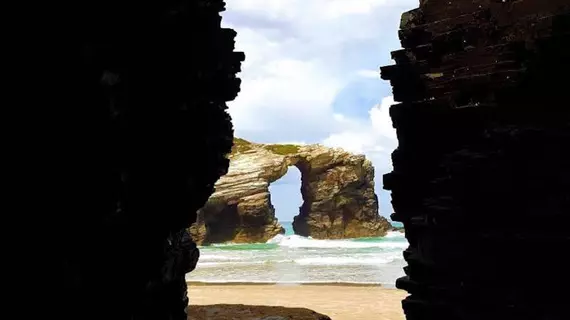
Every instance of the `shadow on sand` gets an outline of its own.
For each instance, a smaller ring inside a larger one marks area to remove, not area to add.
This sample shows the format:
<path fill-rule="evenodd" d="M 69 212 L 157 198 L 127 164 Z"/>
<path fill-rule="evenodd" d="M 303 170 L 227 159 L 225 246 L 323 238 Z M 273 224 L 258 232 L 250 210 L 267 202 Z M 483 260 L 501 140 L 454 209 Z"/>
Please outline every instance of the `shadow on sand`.
<path fill-rule="evenodd" d="M 289 308 L 277 306 L 261 306 L 237 304 L 217 304 L 213 305 L 190 305 L 188 308 L 188 319 L 197 320 L 286 320 L 332 320 L 327 316 L 305 308 Z"/>

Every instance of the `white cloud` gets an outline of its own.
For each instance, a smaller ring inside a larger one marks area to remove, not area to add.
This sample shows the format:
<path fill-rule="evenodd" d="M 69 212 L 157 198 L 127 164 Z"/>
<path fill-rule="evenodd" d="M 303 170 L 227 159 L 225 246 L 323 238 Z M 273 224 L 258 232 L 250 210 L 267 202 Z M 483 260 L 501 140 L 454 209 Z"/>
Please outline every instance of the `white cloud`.
<path fill-rule="evenodd" d="M 280 144 L 289 144 L 301 146 L 303 146 L 309 144 L 304 141 L 278 141 L 275 143 Z"/>
<path fill-rule="evenodd" d="M 332 147 L 338 147 L 350 152 L 364 154 L 373 161 L 378 171 L 384 173 L 391 170 L 390 155 L 397 145 L 397 140 L 396 133 L 389 114 L 389 109 L 395 102 L 392 97 L 385 97 L 381 103 L 372 107 L 369 112 L 370 118 L 366 121 L 361 121 L 357 127 L 353 126 L 337 133 L 332 134 L 323 141 L 324 145 Z"/>
<path fill-rule="evenodd" d="M 293 121 L 297 118 L 304 119 L 315 119 L 325 114 L 331 114 L 330 105 L 338 89 L 338 85 L 334 79 L 327 77 L 327 71 L 314 62 L 280 58 L 282 59 L 267 62 L 255 73 L 242 75 L 243 81 L 239 98 L 234 102 L 230 104 L 230 112 L 234 119 L 234 123 L 237 129 L 250 130 L 261 129 L 265 130 L 286 125 L 288 121 Z"/>
<path fill-rule="evenodd" d="M 361 77 L 366 78 L 380 79 L 380 72 L 375 70 L 358 70 L 356 73 L 356 75 Z"/>
<path fill-rule="evenodd" d="M 381 99 L 390 92 L 388 83 L 380 89 L 376 98 L 373 85 L 352 96 L 354 88 L 367 81 L 377 81 L 381 84 L 378 68 L 391 63 L 390 51 L 400 48 L 397 33 L 402 12 L 418 7 L 418 0 L 227 0 L 227 11 L 223 13 L 223 25 L 237 30 L 236 49 L 245 52 L 246 56 L 240 76 L 242 83 L 240 95 L 229 106 L 237 136 L 256 142 L 273 143 L 322 143 L 326 145 L 364 154 L 372 161 L 376 169 L 376 191 L 381 199 L 386 199 L 386 193 L 381 190 L 380 176 L 391 170 L 390 154 L 397 144 L 388 109 L 393 102 L 391 97 Z M 380 204 L 385 215 L 391 212 L 389 201 L 385 201 Z M 280 189 L 282 193 L 299 193 L 297 185 L 287 189 Z M 332 106 L 339 101 L 345 104 Z M 368 119 L 365 112 L 368 108 Z"/>
<path fill-rule="evenodd" d="M 372 127 L 375 133 L 379 135 L 387 138 L 393 141 L 397 140 L 395 128 L 394 130 L 393 126 L 392 121 L 389 114 L 390 110 L 390 106 L 396 104 L 392 95 L 383 99 L 380 105 L 376 105 L 369 111 Z"/>
<path fill-rule="evenodd" d="M 237 30 L 236 49 L 246 52 L 246 59 L 242 66 L 240 77 L 242 81 L 241 91 L 235 101 L 229 103 L 236 134 L 252 140 L 262 139 L 264 135 L 273 139 L 318 141 L 333 133 L 354 125 L 354 121 L 349 121 L 335 114 L 332 104 L 340 90 L 353 80 L 355 74 L 361 77 L 375 77 L 380 81 L 378 71 L 371 71 L 389 61 L 390 49 L 398 49 L 397 32 L 401 12 L 417 6 L 417 0 L 227 0 L 227 10 L 223 15 L 223 25 Z M 377 47 L 386 45 L 386 50 L 378 51 Z"/>

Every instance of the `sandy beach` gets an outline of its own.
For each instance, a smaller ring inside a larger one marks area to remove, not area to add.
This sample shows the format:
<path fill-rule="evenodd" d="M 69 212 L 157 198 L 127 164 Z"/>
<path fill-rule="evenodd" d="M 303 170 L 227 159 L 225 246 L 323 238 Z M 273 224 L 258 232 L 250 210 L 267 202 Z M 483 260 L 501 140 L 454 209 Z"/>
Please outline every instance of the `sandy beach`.
<path fill-rule="evenodd" d="M 191 305 L 236 304 L 292 307 L 297 308 L 307 308 L 329 316 L 333 320 L 405 320 L 400 301 L 406 296 L 406 292 L 400 290 L 384 288 L 377 286 L 315 285 L 203 285 L 189 284 L 188 293 Z"/>

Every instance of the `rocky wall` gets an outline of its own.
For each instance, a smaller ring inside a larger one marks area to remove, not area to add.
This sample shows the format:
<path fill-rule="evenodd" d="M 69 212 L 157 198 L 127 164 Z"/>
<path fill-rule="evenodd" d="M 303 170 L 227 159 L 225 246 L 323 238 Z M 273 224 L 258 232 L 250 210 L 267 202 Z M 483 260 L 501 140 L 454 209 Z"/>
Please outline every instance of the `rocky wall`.
<path fill-rule="evenodd" d="M 29 232 L 37 243 L 23 252 L 34 259 L 34 270 L 27 277 L 43 275 L 34 287 L 25 287 L 41 296 L 30 295 L 29 301 L 50 300 L 48 308 L 39 308 L 30 302 L 20 318 L 27 319 L 34 307 L 43 316 L 56 319 L 186 319 L 187 304 L 185 274 L 195 267 L 199 252 L 185 229 L 196 219 L 196 212 L 214 191 L 214 183 L 228 170 L 233 131 L 225 102 L 236 98 L 241 81 L 236 77 L 245 54 L 234 51 L 235 31 L 219 26 L 225 4 L 222 0 L 126 1 L 114 2 L 102 0 L 77 2 L 68 6 L 52 3 L 28 7 L 16 26 L 27 26 L 33 30 L 23 38 L 34 56 L 20 72 L 28 78 L 27 94 L 20 96 L 30 114 L 32 106 L 41 106 L 36 122 L 42 130 L 26 148 L 34 150 L 33 176 L 20 178 L 37 191 L 28 201 L 37 204 L 38 221 L 43 223 L 40 233 Z M 47 253 L 40 257 L 38 251 Z"/>
<path fill-rule="evenodd" d="M 394 171 L 384 176 L 384 188 L 392 191 L 393 220 L 403 222 L 410 247 L 403 253 L 408 265 L 405 269 L 406 276 L 397 281 L 397 287 L 408 291 L 411 295 L 402 302 L 407 319 L 567 319 L 569 314 L 565 300 L 570 283 L 565 275 L 570 268 L 570 261 L 562 256 L 570 250 L 570 117 L 566 75 L 570 70 L 570 2 L 559 0 L 544 1 L 540 0 L 497 1 L 487 0 L 424 0 L 417 9 L 404 13 L 399 34 L 403 49 L 391 53 L 396 65 L 381 68 L 383 78 L 391 82 L 395 99 L 399 104 L 393 106 L 390 112 L 400 145 L 392 155 Z"/>

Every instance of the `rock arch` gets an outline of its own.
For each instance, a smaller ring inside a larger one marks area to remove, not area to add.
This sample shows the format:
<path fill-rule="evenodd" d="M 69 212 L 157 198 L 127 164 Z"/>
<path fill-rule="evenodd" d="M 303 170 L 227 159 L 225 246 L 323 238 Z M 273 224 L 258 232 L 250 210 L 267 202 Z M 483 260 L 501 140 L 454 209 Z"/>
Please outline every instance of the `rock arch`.
<path fill-rule="evenodd" d="M 303 203 L 294 219 L 293 226 L 296 234 L 318 238 L 340 239 L 367 236 L 382 236 L 391 228 L 387 220 L 379 215 L 377 197 L 374 192 L 374 170 L 372 164 L 364 156 L 351 154 L 342 150 L 329 148 L 319 145 L 300 146 L 290 145 L 275 145 L 257 144 L 236 138 L 228 173 L 217 182 L 216 191 L 205 206 L 198 213 L 198 220 L 190 229 L 194 239 L 200 244 L 226 242 L 263 242 L 285 231 L 275 217 L 275 210 L 271 202 L 269 185 L 284 176 L 291 165 L 297 167 L 301 173 L 301 192 Z"/>

